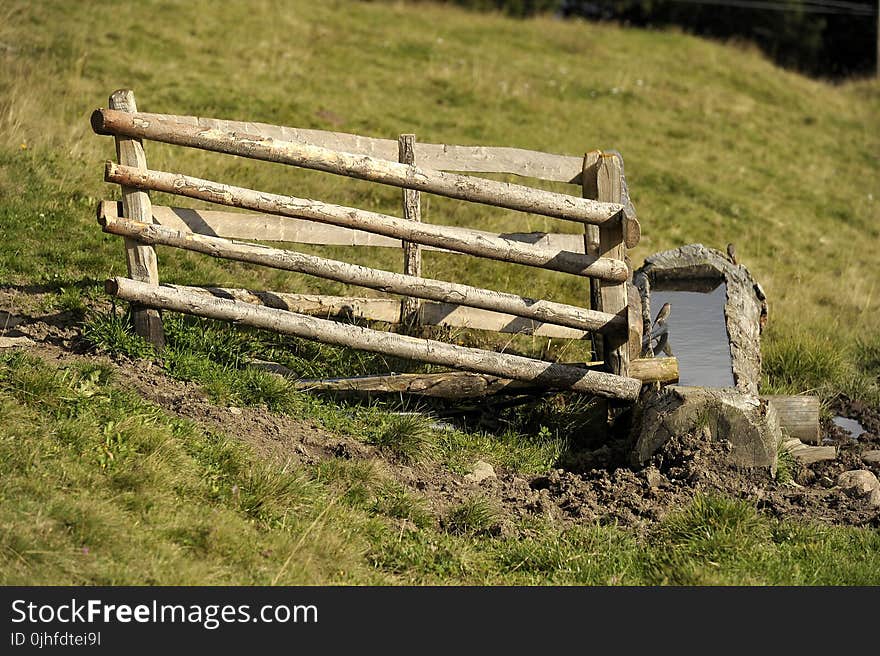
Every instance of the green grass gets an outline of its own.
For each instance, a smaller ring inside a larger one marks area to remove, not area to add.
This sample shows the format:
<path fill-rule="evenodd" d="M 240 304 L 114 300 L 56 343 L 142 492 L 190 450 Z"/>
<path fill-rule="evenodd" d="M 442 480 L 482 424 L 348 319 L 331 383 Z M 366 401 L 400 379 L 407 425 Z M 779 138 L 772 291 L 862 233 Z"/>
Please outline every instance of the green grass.
<path fill-rule="evenodd" d="M 880 583 L 880 535 L 876 530 L 830 527 L 775 520 L 762 515 L 746 501 L 701 496 L 642 537 L 616 526 L 582 525 L 563 529 L 538 518 L 521 523 L 510 537 L 498 532 L 499 513 L 490 500 L 476 495 L 445 511 L 434 511 L 417 494 L 388 478 L 371 463 L 334 459 L 303 467 L 263 460 L 238 440 L 174 418 L 118 386 L 108 365 L 51 366 L 25 353 L 0 355 L 0 477 L 0 584 L 288 584 L 292 583 L 637 584 L 876 584 Z"/>
<path fill-rule="evenodd" d="M 115 88 L 134 87 L 141 109 L 345 131 L 390 138 L 413 131 L 421 141 L 511 146 L 578 155 L 595 147 L 620 150 L 644 235 L 632 258 L 694 241 L 719 248 L 731 241 L 768 294 L 771 315 L 763 343 L 765 391 L 847 396 L 880 404 L 880 311 L 875 271 L 880 270 L 880 132 L 880 82 L 865 79 L 833 86 L 777 69 L 752 49 L 724 46 L 678 34 L 541 18 L 523 22 L 436 6 L 354 2 L 226 3 L 115 3 L 111 22 L 98 4 L 15 0 L 0 6 L 0 286 L 27 301 L 29 290 L 50 292 L 42 302 L 80 324 L 86 342 L 117 357 L 153 359 L 174 379 L 197 382 L 217 404 L 267 407 L 380 446 L 390 462 L 428 463 L 465 474 L 478 458 L 526 476 L 566 462 L 573 450 L 605 439 L 588 428 L 598 408 L 564 395 L 496 413 L 494 425 L 442 432 L 392 413 L 414 409 L 398 402 L 343 403 L 298 393 L 284 381 L 247 365 L 254 358 L 279 361 L 300 377 L 431 369 L 382 357 L 168 314 L 168 348 L 160 355 L 128 331 L 125 307 L 96 307 L 103 278 L 126 273 L 121 240 L 101 233 L 93 218 L 96 201 L 119 193 L 101 181 L 102 161 L 115 157 L 112 140 L 91 134 L 87 117 Z M 373 465 L 335 459 L 302 468 L 264 462 L 237 440 L 167 416 L 120 387 L 102 366 L 56 369 L 20 355 L 2 355 L 0 367 L 0 583 L 878 583 L 878 531 L 816 526 L 768 519 L 744 502 L 702 497 L 644 537 L 610 526 L 560 527 L 541 521 L 513 528 L 518 537 L 497 536 L 475 507 L 432 511 L 416 492 L 398 486 Z M 295 169 L 149 143 L 148 164 L 250 187 L 398 214 L 399 190 Z M 425 275 L 582 305 L 585 284 L 571 276 L 438 253 L 425 253 Z M 337 283 L 159 248 L 163 281 L 314 293 L 362 293 Z M 424 196 L 423 220 L 500 231 L 577 231 L 574 224 Z M 584 355 L 580 344 L 536 338 L 491 340 L 462 330 L 459 340 L 572 359 Z M 401 266 L 392 249 L 313 248 L 307 251 L 389 269 Z M 156 203 L 189 205 L 183 200 L 156 193 Z M 579 193 L 564 184 L 544 187 Z"/>

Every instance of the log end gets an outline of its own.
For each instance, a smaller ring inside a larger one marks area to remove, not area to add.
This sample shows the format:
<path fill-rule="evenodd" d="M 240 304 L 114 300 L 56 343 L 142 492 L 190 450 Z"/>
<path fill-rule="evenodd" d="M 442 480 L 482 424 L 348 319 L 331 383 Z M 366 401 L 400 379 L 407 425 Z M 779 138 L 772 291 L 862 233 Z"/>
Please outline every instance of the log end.
<path fill-rule="evenodd" d="M 113 182 L 113 178 L 117 171 L 117 165 L 113 162 L 109 160 L 105 161 L 104 182 Z"/>
<path fill-rule="evenodd" d="M 623 219 L 624 237 L 626 247 L 630 249 L 635 248 L 639 243 L 641 236 L 641 230 L 639 220 L 633 216 L 628 216 L 624 213 Z"/>
<path fill-rule="evenodd" d="M 105 291 L 108 295 L 117 296 L 119 291 L 119 283 L 117 278 L 110 278 L 105 281 L 104 286 Z"/>
<path fill-rule="evenodd" d="M 104 110 L 103 108 L 98 108 L 91 113 L 90 122 L 93 132 L 97 134 L 107 136 L 112 134 L 107 128 L 106 125 Z"/>

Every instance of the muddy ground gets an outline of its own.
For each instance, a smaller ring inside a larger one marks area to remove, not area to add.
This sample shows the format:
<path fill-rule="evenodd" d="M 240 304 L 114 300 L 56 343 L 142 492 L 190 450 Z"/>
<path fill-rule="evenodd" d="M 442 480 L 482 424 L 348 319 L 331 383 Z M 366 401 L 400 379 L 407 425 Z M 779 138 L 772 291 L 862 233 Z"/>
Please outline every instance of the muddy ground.
<path fill-rule="evenodd" d="M 766 471 L 740 471 L 726 464 L 720 448 L 698 435 L 684 435 L 670 441 L 645 468 L 635 470 L 625 465 L 625 444 L 616 442 L 573 459 L 580 464 L 528 478 L 496 468 L 494 475 L 476 483 L 437 464 L 401 465 L 353 437 L 332 434 L 313 421 L 273 413 L 261 408 L 227 408 L 212 404 L 196 385 L 167 378 L 159 367 L 90 353 L 80 339 L 76 321 L 70 314 L 44 310 L 48 294 L 40 289 L 0 287 L 0 337 L 29 337 L 34 343 L 25 347 L 46 360 L 63 364 L 85 359 L 105 361 L 118 371 L 117 380 L 172 414 L 247 442 L 263 457 L 312 465 L 331 457 L 372 461 L 378 469 L 424 499 L 437 517 L 443 517 L 448 509 L 477 494 L 488 498 L 500 509 L 497 532 L 513 532 L 517 517 L 541 515 L 560 523 L 615 523 L 641 530 L 670 512 L 687 504 L 695 494 L 717 492 L 751 500 L 764 512 L 779 518 L 802 518 L 829 523 L 880 527 L 880 511 L 862 499 L 848 497 L 835 483 L 842 471 L 865 468 L 880 476 L 880 463 L 865 457 L 866 452 L 880 449 L 880 410 L 842 397 L 832 401 L 830 410 L 836 414 L 858 420 L 867 432 L 856 441 L 829 421 L 823 421 L 822 432 L 826 444 L 832 443 L 839 448 L 837 460 L 806 465 L 794 463 L 790 482 L 778 482 Z"/>

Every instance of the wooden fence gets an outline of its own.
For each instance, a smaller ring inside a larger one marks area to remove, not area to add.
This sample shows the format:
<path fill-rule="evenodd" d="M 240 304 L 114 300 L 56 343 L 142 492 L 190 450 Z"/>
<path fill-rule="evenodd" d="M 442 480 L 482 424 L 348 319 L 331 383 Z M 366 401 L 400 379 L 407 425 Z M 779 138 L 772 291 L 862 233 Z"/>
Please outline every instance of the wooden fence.
<path fill-rule="evenodd" d="M 124 237 L 129 277 L 108 281 L 108 292 L 133 303 L 135 330 L 160 348 L 164 342 L 159 308 L 232 321 L 312 339 L 445 366 L 521 385 L 574 390 L 630 401 L 637 397 L 642 380 L 674 380 L 678 372 L 645 360 L 631 368 L 630 355 L 641 346 L 641 314 L 628 302 L 631 274 L 625 260 L 626 249 L 637 245 L 641 231 L 629 200 L 619 155 L 593 151 L 580 158 L 515 149 L 421 144 L 411 135 L 401 135 L 398 141 L 261 124 L 137 112 L 133 91 L 121 90 L 111 95 L 109 109 L 97 109 L 90 118 L 95 133 L 115 136 L 118 162 L 106 164 L 105 180 L 122 186 L 122 201 L 101 201 L 97 214 L 104 231 Z M 144 153 L 143 139 L 301 167 L 403 188 L 403 218 L 318 201 L 262 192 L 177 173 L 149 170 Z M 159 284 L 156 244 L 320 277 L 402 296 L 402 300 L 391 298 L 352 298 Z M 439 250 L 552 270 L 590 279 L 591 309 L 421 277 L 421 249 Z M 397 334 L 329 320 L 352 315 L 390 323 L 458 326 L 577 339 L 596 335 L 604 363 L 562 364 Z M 584 235 L 533 233 L 495 233 L 421 222 L 419 195 L 423 192 L 571 221 L 584 225 Z M 240 240 L 311 244 L 394 247 L 403 249 L 403 273 L 390 272 Z M 580 193 L 575 196 L 465 174 L 491 171 L 578 185 Z M 237 212 L 152 206 L 148 191 L 159 191 L 247 211 Z"/>

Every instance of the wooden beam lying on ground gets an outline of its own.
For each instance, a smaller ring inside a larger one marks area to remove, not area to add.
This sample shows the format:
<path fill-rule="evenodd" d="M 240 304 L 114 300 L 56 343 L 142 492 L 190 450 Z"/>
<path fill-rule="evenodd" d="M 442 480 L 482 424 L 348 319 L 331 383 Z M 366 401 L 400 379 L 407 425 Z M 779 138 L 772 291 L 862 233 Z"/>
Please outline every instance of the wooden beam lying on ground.
<path fill-rule="evenodd" d="M 396 217 L 317 201 L 261 192 L 182 175 L 156 171 L 144 171 L 107 162 L 104 180 L 139 188 L 165 192 L 220 204 L 358 229 L 421 244 L 430 245 L 481 257 L 542 268 L 614 282 L 626 281 L 628 273 L 623 259 L 610 259 L 579 253 L 547 251 L 529 247 L 511 240 L 477 233 L 470 229 L 409 221 Z"/>
<path fill-rule="evenodd" d="M 777 413 L 782 427 L 789 436 L 796 438 L 806 443 L 816 445 L 820 443 L 820 400 L 818 396 L 798 395 L 769 395 L 759 397 L 767 402 Z"/>
<path fill-rule="evenodd" d="M 171 246 L 222 258 L 297 272 L 386 292 L 411 296 L 446 303 L 452 303 L 489 310 L 582 330 L 619 331 L 626 325 L 626 318 L 554 302 L 528 298 L 451 282 L 409 276 L 287 250 L 172 230 L 163 226 L 129 221 L 117 218 L 104 217 L 100 219 L 105 232 L 132 238 L 142 243 Z"/>
<path fill-rule="evenodd" d="M 295 379 L 291 381 L 295 388 L 305 391 L 322 391 L 346 394 L 406 394 L 449 399 L 476 398 L 505 393 L 526 393 L 539 391 L 538 387 L 530 383 L 495 376 L 459 371 L 425 374 L 392 374 L 323 379 Z M 677 360 L 673 358 L 658 359 L 638 359 L 631 362 L 633 377 L 645 382 L 655 382 L 672 383 L 678 380 Z M 292 372 L 283 366 L 267 362 L 258 362 L 251 365 L 292 379 Z M 597 362 L 576 365 L 599 370 L 604 363 Z"/>
<path fill-rule="evenodd" d="M 401 316 L 401 301 L 393 298 L 346 297 L 311 294 L 298 294 L 213 287 L 191 287 L 192 290 L 216 296 L 319 317 L 349 320 L 363 319 L 398 324 Z M 545 323 L 508 314 L 462 306 L 457 304 L 428 301 L 423 301 L 420 308 L 420 324 L 425 325 L 474 329 L 505 333 L 564 339 L 584 339 L 590 332 Z M 169 284 L 172 289 L 178 286 Z"/>
<path fill-rule="evenodd" d="M 219 299 L 199 293 L 147 284 L 125 278 L 114 278 L 107 281 L 105 287 L 109 294 L 135 303 L 214 319 L 230 321 L 331 344 L 480 373 L 520 380 L 551 389 L 564 389 L 635 402 L 641 387 L 641 381 L 579 367 L 545 362 L 530 358 L 389 333 L 226 299 Z"/>
<path fill-rule="evenodd" d="M 159 206 L 154 204 L 152 210 L 154 222 L 175 229 L 213 236 L 261 241 L 276 241 L 294 243 L 336 246 L 361 246 L 401 248 L 401 240 L 360 230 L 289 217 L 269 214 Z M 528 247 L 552 251 L 584 252 L 583 238 L 576 234 L 534 232 L 530 233 L 495 233 L 473 230 L 476 235 L 500 238 L 520 243 Z M 119 201 L 104 200 L 99 203 L 98 216 L 115 217 L 123 216 Z M 457 255 L 462 254 L 435 246 L 423 246 L 422 250 L 449 253 Z"/>
<path fill-rule="evenodd" d="M 364 155 L 358 155 L 304 143 L 263 138 L 257 135 L 212 128 L 208 129 L 107 109 L 98 109 L 92 114 L 91 121 L 95 133 L 107 135 L 121 135 L 298 166 L 359 179 L 436 194 L 452 198 L 585 223 L 600 225 L 621 220 L 624 207 L 619 203 L 602 202 L 494 180 L 445 172 Z"/>
<path fill-rule="evenodd" d="M 507 173 L 521 176 L 580 185 L 583 158 L 508 147 L 449 145 L 445 144 L 415 143 L 415 159 L 426 168 L 448 171 L 489 173 Z M 203 129 L 214 129 L 230 132 L 253 134 L 262 138 L 305 143 L 344 152 L 392 160 L 397 156 L 397 141 L 331 131 L 297 128 L 260 123 L 181 115 L 172 115 L 140 112 L 138 116 L 150 121 L 185 124 Z"/>

